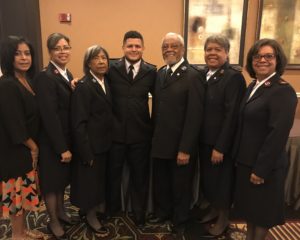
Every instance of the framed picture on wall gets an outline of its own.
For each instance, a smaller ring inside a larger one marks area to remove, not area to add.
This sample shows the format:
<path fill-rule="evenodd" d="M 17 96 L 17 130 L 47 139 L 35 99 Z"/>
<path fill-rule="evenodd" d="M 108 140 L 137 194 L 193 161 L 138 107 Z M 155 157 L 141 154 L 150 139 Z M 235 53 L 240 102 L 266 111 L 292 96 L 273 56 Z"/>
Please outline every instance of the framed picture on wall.
<path fill-rule="evenodd" d="M 224 34 L 229 40 L 231 46 L 229 56 L 231 64 L 242 66 L 243 62 L 243 57 L 246 19 L 247 15 L 247 10 L 248 0 L 185 0 L 185 18 L 184 35 L 186 47 L 186 59 L 192 64 L 202 65 L 205 64 L 204 57 L 204 44 L 207 37 L 213 34 Z"/>
<path fill-rule="evenodd" d="M 277 40 L 281 45 L 288 59 L 288 64 L 287 68 L 292 69 L 300 69 L 300 0 L 259 0 L 259 17 L 258 26 L 257 39 L 266 38 L 271 38 Z"/>

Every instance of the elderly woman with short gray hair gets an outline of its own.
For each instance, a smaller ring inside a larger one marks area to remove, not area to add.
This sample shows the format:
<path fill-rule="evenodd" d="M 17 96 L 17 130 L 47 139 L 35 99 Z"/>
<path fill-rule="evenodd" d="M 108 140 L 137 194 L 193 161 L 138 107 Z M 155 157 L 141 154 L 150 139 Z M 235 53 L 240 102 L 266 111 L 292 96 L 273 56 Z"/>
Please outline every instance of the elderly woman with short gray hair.
<path fill-rule="evenodd" d="M 84 57 L 83 67 L 85 75 L 77 84 L 74 92 L 72 96 L 71 107 L 71 117 L 72 131 L 74 139 L 74 159 L 72 163 L 71 203 L 80 208 L 80 212 L 85 215 L 86 224 L 92 231 L 101 236 L 107 236 L 109 232 L 107 228 L 103 226 L 97 218 L 97 213 L 100 205 L 104 212 L 105 194 L 105 185 L 106 165 L 108 154 L 112 140 L 112 125 L 113 121 L 111 96 L 109 87 L 107 81 L 106 73 L 109 65 L 109 57 L 107 51 L 99 45 L 95 45 L 88 48 Z"/>

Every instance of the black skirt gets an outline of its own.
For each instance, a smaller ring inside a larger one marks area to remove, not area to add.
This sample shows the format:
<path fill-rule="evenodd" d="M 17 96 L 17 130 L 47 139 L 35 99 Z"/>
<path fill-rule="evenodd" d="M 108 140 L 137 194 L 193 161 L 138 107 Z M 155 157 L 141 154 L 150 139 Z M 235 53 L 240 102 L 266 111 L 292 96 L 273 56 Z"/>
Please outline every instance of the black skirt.
<path fill-rule="evenodd" d="M 209 201 L 212 205 L 212 206 L 216 208 L 229 209 L 232 203 L 233 193 L 234 171 L 234 164 L 231 158 L 225 155 L 222 163 L 213 165 L 211 161 L 213 146 L 204 144 L 200 144 L 199 152 L 200 164 L 200 185 L 205 199 Z"/>
<path fill-rule="evenodd" d="M 250 182 L 250 176 L 252 172 L 252 168 L 241 165 L 237 165 L 236 189 L 234 203 L 234 210 L 237 217 L 241 218 L 252 224 L 262 227 L 266 228 L 270 228 L 277 225 L 284 224 L 284 183 L 286 175 L 286 169 L 282 168 L 278 169 L 272 171 L 268 178 L 265 180 L 264 184 L 255 185 Z"/>
<path fill-rule="evenodd" d="M 55 193 L 64 191 L 66 187 L 70 184 L 70 178 L 71 170 L 70 163 L 61 163 L 61 156 L 54 152 L 54 151 L 49 145 L 45 144 L 41 144 L 39 147 L 39 170 L 40 184 L 42 195 L 49 193 Z"/>
<path fill-rule="evenodd" d="M 78 207 L 85 212 L 98 205 L 104 202 L 105 198 L 106 174 L 107 152 L 102 154 L 96 155 L 93 163 L 92 167 L 85 165 L 81 162 L 80 157 L 76 154 L 74 154 L 74 158 L 72 162 L 72 169 L 71 190 L 70 199 L 72 204 Z"/>

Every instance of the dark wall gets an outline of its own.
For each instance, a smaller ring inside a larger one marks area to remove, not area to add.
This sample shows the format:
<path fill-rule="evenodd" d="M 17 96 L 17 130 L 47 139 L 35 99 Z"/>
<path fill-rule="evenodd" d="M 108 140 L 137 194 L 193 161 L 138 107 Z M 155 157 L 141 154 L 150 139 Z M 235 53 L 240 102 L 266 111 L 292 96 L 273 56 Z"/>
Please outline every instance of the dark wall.
<path fill-rule="evenodd" d="M 0 0 L 0 38 L 1 42 L 5 39 L 10 35 L 14 35 L 23 36 L 31 42 L 34 48 L 35 52 L 35 59 L 36 69 L 40 70 L 42 67 L 42 57 L 41 34 L 40 17 L 39 4 L 39 0 Z"/>

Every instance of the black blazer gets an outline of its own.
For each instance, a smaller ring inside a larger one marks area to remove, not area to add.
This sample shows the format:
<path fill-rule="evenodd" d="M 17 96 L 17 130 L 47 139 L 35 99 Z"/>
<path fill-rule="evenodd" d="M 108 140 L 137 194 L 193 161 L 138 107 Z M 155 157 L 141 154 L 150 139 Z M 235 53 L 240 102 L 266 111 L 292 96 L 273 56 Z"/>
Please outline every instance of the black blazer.
<path fill-rule="evenodd" d="M 80 80 L 72 96 L 71 107 L 71 115 L 72 129 L 74 140 L 74 152 L 78 152 L 82 162 L 86 162 L 87 163 L 95 159 L 95 155 L 108 151 L 112 141 L 112 127 L 113 123 L 112 108 L 111 96 L 109 87 L 107 83 L 107 79 L 105 79 L 105 93 L 100 85 L 97 81 L 90 73 Z"/>
<path fill-rule="evenodd" d="M 256 175 L 265 179 L 273 169 L 284 167 L 287 165 L 287 158 L 285 149 L 290 130 L 294 120 L 295 111 L 297 103 L 297 97 L 293 88 L 276 74 L 261 86 L 257 90 L 252 97 L 248 100 L 250 93 L 257 81 L 253 81 L 249 86 L 246 94 L 241 104 L 239 122 L 237 136 L 235 140 L 235 144 L 234 155 L 238 163 L 251 167 Z"/>
<path fill-rule="evenodd" d="M 22 143 L 29 138 L 36 140 L 36 138 L 39 126 L 39 115 L 35 96 L 26 89 L 16 78 L 8 76 L 2 76 L 0 79 L 0 181 L 7 180 L 10 178 L 14 178 L 25 175 L 27 173 L 32 169 L 32 159 L 30 149 Z"/>
<path fill-rule="evenodd" d="M 211 145 L 220 152 L 224 153 L 228 153 L 232 145 L 235 132 L 237 125 L 237 121 L 239 109 L 239 106 L 246 89 L 246 83 L 242 74 L 238 71 L 234 69 L 226 62 L 215 74 L 211 76 L 209 80 L 205 82 L 205 98 L 203 120 L 200 135 L 200 142 L 206 144 Z M 203 79 L 206 79 L 206 74 L 208 70 L 208 69 L 202 71 Z"/>
<path fill-rule="evenodd" d="M 71 133 L 69 113 L 70 111 L 70 102 L 72 91 L 70 84 L 59 72 L 53 64 L 49 63 L 48 67 L 38 74 L 38 75 L 34 81 L 36 94 L 42 122 L 42 126 L 39 135 L 39 144 L 46 144 L 52 147 L 55 152 L 60 155 L 60 154 L 71 149 Z M 68 76 L 70 80 L 74 78 L 69 71 Z"/>
<path fill-rule="evenodd" d="M 191 154 L 194 148 L 197 143 L 201 122 L 203 115 L 204 88 L 200 73 L 193 67 L 189 65 L 187 61 L 184 61 L 172 75 L 168 82 L 164 82 L 166 71 L 166 67 L 161 68 L 158 73 L 155 89 L 153 105 L 153 114 L 155 126 L 152 143 L 152 157 L 159 158 L 172 159 L 176 158 L 178 152 L 180 151 Z"/>
<path fill-rule="evenodd" d="M 150 115 L 148 102 L 149 98 L 148 94 L 153 92 L 156 75 L 156 67 L 147 63 L 142 60 L 140 68 L 138 73 L 132 83 L 127 75 L 124 57 L 118 60 L 111 63 L 108 75 L 109 77 L 109 83 L 112 95 L 114 120 L 113 137 L 114 141 L 128 144 L 146 141 L 150 141 L 152 136 L 152 123 Z"/>

